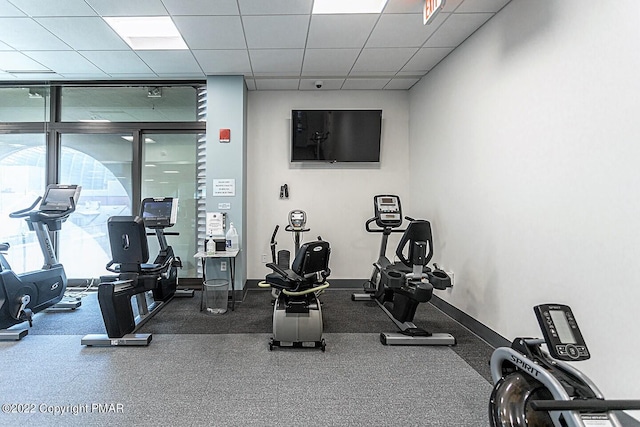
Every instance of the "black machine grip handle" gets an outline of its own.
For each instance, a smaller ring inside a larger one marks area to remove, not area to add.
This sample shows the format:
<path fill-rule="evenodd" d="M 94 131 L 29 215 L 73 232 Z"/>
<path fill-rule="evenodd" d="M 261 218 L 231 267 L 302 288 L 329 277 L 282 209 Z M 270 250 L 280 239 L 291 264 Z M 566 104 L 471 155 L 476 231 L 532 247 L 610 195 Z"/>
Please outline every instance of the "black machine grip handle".
<path fill-rule="evenodd" d="M 24 217 L 29 216 L 30 211 L 34 209 L 37 204 L 42 200 L 42 196 L 39 196 L 33 204 L 29 207 L 25 209 L 19 210 L 15 212 L 9 214 L 10 218 L 20 218 Z"/>
<path fill-rule="evenodd" d="M 376 233 L 384 233 L 388 234 L 393 233 L 403 233 L 407 230 L 401 229 L 394 229 L 390 227 L 380 228 L 371 228 L 370 225 L 371 223 L 376 221 L 375 217 L 368 219 L 365 223 L 365 228 L 367 232 Z"/>
<path fill-rule="evenodd" d="M 297 229 L 299 230 L 294 229 L 291 225 L 286 225 L 285 227 L 285 231 L 291 232 L 295 231 L 300 232 L 307 232 L 311 230 L 309 228 Z"/>
<path fill-rule="evenodd" d="M 617 410 L 636 410 L 640 409 L 640 400 L 613 400 L 591 399 L 577 399 L 568 401 L 548 400 L 532 400 L 530 403 L 532 409 L 539 411 L 592 411 L 599 412 Z"/>

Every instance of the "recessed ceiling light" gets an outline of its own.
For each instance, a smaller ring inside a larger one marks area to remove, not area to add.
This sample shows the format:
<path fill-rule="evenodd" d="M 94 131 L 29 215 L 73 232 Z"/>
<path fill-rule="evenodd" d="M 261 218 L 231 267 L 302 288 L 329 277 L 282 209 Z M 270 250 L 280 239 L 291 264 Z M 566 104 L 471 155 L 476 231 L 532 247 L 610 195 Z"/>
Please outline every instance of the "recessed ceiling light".
<path fill-rule="evenodd" d="M 347 1 L 343 0 L 315 0 L 314 3 L 312 13 L 315 14 L 347 14 L 370 13 L 381 13 L 388 0 L 351 0 Z"/>
<path fill-rule="evenodd" d="M 188 48 L 178 30 L 170 17 L 102 17 L 120 37 L 134 50 L 184 50 Z"/>
<path fill-rule="evenodd" d="M 165 170 L 164 173 L 167 174 L 176 174 L 180 173 L 179 171 L 175 170 Z"/>

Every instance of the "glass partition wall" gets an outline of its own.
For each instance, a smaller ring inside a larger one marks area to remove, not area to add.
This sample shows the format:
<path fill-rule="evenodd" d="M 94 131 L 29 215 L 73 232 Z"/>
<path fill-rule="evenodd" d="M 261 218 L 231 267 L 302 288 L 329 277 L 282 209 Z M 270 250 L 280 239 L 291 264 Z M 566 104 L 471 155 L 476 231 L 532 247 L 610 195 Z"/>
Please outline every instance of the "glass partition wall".
<path fill-rule="evenodd" d="M 180 234 L 168 237 L 168 241 L 185 266 L 179 273 L 180 278 L 195 278 L 198 273 L 193 257 L 199 240 L 198 230 L 205 228 L 199 222 L 204 216 L 204 204 L 197 198 L 205 193 L 197 176 L 198 166 L 203 160 L 201 153 L 204 148 L 206 91 L 202 82 L 185 84 L 110 86 L 50 86 L 0 87 L 0 241 L 10 242 L 9 260 L 16 273 L 41 268 L 42 258 L 37 241 L 25 222 L 7 218 L 10 212 L 30 206 L 49 183 L 78 184 L 83 187 L 77 210 L 62 227 L 59 238 L 59 257 L 70 279 L 90 279 L 105 274 L 105 265 L 111 259 L 106 223 L 110 216 L 138 214 L 142 197 L 179 197 L 178 222 L 169 230 Z M 151 262 L 156 255 L 158 247 L 155 237 L 149 236 Z"/>

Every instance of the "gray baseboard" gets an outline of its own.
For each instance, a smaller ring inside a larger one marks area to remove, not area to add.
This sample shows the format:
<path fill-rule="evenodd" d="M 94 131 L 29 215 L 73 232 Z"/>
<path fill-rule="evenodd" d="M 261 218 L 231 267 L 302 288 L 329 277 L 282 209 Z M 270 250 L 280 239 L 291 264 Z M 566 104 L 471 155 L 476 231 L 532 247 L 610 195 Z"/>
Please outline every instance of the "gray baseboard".
<path fill-rule="evenodd" d="M 468 329 L 473 333 L 495 348 L 505 346 L 509 347 L 511 342 L 472 317 L 438 297 L 435 294 L 430 301 L 433 305 L 458 322 Z"/>

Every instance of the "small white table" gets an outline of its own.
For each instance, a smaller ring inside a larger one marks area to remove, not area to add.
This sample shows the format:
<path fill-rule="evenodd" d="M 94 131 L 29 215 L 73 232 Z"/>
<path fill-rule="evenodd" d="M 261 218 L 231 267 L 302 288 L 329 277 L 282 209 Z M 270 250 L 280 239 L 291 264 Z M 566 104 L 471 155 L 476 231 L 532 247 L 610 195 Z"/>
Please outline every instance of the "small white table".
<path fill-rule="evenodd" d="M 204 310 L 204 293 L 206 281 L 206 259 L 218 259 L 225 258 L 229 260 L 229 272 L 231 288 L 231 294 L 232 304 L 231 308 L 233 312 L 235 308 L 235 260 L 240 250 L 235 250 L 231 251 L 216 251 L 215 253 L 200 251 L 193 256 L 201 260 L 203 273 L 203 282 L 201 296 L 200 312 Z"/>

